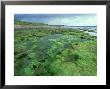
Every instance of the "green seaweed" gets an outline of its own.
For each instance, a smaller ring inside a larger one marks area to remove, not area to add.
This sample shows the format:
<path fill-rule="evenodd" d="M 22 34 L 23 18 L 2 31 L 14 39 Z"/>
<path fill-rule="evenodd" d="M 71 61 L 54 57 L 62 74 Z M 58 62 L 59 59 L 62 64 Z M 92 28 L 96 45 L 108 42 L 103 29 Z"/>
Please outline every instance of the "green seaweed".
<path fill-rule="evenodd" d="M 76 29 L 72 29 L 64 28 L 55 29 L 51 28 L 53 29 L 22 29 L 18 30 L 16 29 L 14 33 L 14 75 L 17 76 L 96 76 L 97 74 L 97 41 L 95 36 L 92 36 Z M 26 23 L 15 22 L 15 24 L 21 24 L 23 25 L 28 24 L 32 25 L 34 24 Z"/>

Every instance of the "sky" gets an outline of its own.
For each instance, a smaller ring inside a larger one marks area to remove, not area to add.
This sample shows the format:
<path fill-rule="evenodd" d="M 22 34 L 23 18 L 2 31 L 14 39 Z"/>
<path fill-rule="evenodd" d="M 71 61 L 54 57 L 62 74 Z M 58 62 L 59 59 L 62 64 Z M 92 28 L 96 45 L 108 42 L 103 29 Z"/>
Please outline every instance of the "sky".
<path fill-rule="evenodd" d="M 96 26 L 97 24 L 97 15 L 95 14 L 15 14 L 14 17 L 15 20 L 25 21 L 30 22 L 36 22 L 45 23 L 51 25 L 59 25 L 74 26 Z"/>

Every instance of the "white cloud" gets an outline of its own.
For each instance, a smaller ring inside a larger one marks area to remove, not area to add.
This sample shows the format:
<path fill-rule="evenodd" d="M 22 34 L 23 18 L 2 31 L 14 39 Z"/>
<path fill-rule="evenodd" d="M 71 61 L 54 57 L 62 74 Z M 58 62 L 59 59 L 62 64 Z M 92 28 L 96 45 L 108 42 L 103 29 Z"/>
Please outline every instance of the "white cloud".
<path fill-rule="evenodd" d="M 91 25 L 89 26 L 94 25 L 98 24 L 97 23 L 96 15 L 92 15 L 88 16 L 87 15 L 85 16 L 80 16 L 66 17 L 62 17 L 58 18 L 60 17 L 50 19 L 47 23 L 49 24 L 53 24 L 53 25 L 57 24 L 62 25 L 75 26 L 80 26 L 85 25 L 83 26 L 87 25 L 85 26 Z"/>

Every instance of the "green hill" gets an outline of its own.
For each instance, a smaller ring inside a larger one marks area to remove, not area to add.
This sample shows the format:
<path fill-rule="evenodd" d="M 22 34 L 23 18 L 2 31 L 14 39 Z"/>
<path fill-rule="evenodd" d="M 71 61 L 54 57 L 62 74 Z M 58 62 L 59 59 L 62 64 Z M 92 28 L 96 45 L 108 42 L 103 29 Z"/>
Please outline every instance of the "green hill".
<path fill-rule="evenodd" d="M 28 22 L 16 20 L 14 22 L 15 25 L 25 25 L 38 26 L 47 26 L 48 24 L 41 23 L 37 23 L 36 21 L 36 23 L 32 22 Z"/>

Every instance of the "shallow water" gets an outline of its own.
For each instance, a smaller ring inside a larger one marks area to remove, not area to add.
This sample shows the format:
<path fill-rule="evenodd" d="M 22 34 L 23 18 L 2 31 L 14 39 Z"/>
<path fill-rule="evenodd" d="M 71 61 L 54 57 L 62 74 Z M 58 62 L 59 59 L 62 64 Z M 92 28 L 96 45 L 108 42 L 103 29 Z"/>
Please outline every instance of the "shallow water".
<path fill-rule="evenodd" d="M 85 31 L 85 33 L 87 33 L 92 36 L 97 36 L 97 33 L 95 32 L 91 32 Z"/>

